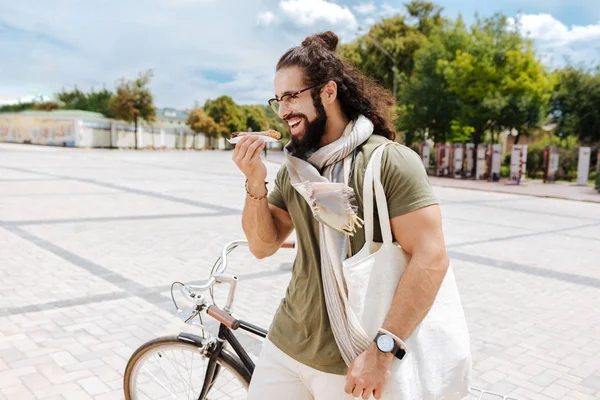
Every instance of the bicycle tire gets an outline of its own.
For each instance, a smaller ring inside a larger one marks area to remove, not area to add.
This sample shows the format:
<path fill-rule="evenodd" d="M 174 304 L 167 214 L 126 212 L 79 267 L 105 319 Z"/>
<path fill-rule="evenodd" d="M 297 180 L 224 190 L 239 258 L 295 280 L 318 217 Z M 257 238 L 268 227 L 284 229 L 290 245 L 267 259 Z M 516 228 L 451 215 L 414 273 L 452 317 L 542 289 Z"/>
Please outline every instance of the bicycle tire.
<path fill-rule="evenodd" d="M 138 396 L 136 393 L 136 385 L 137 371 L 142 366 L 137 363 L 142 359 L 142 365 L 145 360 L 144 356 L 151 352 L 155 352 L 160 348 L 171 348 L 175 347 L 185 349 L 192 351 L 197 351 L 199 345 L 191 343 L 188 341 L 182 340 L 176 336 L 164 336 L 148 341 L 137 348 L 130 358 L 125 369 L 123 384 L 125 400 L 138 400 Z M 251 378 L 251 374 L 239 359 L 223 349 L 217 359 L 218 364 L 234 376 L 247 391 Z M 203 358 L 208 360 L 209 355 Z"/>

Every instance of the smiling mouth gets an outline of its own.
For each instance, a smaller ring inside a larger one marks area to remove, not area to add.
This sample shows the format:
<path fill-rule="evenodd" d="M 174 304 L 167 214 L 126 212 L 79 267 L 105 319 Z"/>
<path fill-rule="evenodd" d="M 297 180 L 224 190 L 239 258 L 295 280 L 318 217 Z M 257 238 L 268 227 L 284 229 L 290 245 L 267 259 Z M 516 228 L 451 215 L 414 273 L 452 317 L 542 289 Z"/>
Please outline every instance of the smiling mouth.
<path fill-rule="evenodd" d="M 303 119 L 305 118 L 294 116 L 286 120 L 287 124 L 288 123 L 290 134 L 295 135 L 296 135 L 300 134 L 302 123 Z"/>

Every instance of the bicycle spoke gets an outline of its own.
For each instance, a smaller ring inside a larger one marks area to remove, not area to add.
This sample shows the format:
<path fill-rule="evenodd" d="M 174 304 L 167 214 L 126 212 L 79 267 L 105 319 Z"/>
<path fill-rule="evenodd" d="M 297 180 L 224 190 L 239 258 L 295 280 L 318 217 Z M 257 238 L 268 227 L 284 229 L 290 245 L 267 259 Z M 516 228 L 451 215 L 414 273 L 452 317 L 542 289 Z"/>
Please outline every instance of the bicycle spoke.
<path fill-rule="evenodd" d="M 197 400 L 205 380 L 208 366 L 208 359 L 201 354 L 196 346 L 168 341 L 164 344 L 156 344 L 140 356 L 132 368 L 128 386 L 135 400 L 167 400 L 182 399 Z M 247 388 L 247 382 L 243 375 L 230 364 L 220 358 L 216 359 L 218 371 L 211 381 L 206 400 L 225 400 L 244 399 Z M 200 358 L 199 362 L 195 361 L 196 356 Z"/>
<path fill-rule="evenodd" d="M 177 399 L 177 396 L 171 391 L 154 376 L 150 371 L 146 369 L 146 371 L 150 376 L 154 378 L 157 383 L 161 386 L 175 399 Z"/>
<path fill-rule="evenodd" d="M 158 367 L 162 372 L 169 383 L 170 386 L 173 391 L 175 391 L 176 390 L 174 386 L 169 377 L 164 369 L 160 367 L 160 363 L 159 358 L 164 358 L 164 355 L 160 355 L 162 354 L 160 352 L 155 355 L 154 360 Z"/>

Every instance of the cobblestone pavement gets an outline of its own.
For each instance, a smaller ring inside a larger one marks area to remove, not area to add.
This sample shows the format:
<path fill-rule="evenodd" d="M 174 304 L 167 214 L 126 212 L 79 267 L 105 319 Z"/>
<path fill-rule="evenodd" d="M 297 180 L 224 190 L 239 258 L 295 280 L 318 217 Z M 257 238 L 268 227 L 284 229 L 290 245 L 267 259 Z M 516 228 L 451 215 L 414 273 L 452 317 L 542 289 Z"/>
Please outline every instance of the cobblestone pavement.
<path fill-rule="evenodd" d="M 555 198 L 579 201 L 600 203 L 600 194 L 592 185 L 582 186 L 572 183 L 564 182 L 544 183 L 540 180 L 533 180 L 529 179 L 521 182 L 519 185 L 511 184 L 505 178 L 498 182 L 477 181 L 468 179 L 463 180 L 459 179 L 436 177 L 431 177 L 431 182 L 437 186 L 467 189 L 494 192 L 499 192 L 533 196 L 547 198 Z"/>
<path fill-rule="evenodd" d="M 206 277 L 222 245 L 244 236 L 239 222 L 244 198 L 243 179 L 226 152 L 174 152 L 83 150 L 1 144 L 0 157 L 0 400 L 55 399 L 122 399 L 122 375 L 128 358 L 136 347 L 152 338 L 195 328 L 182 325 L 174 313 L 168 288 L 173 281 L 198 281 Z M 600 204 L 436 187 L 443 209 L 446 238 L 472 336 L 474 385 L 525 399 L 600 399 Z M 240 282 L 234 314 L 267 328 L 289 279 L 294 250 L 282 250 L 266 260 L 256 260 L 244 248 L 232 254 L 230 270 L 239 274 Z M 257 355 L 261 342 L 246 336 L 243 340 Z M 267 161 L 271 181 L 279 165 Z"/>

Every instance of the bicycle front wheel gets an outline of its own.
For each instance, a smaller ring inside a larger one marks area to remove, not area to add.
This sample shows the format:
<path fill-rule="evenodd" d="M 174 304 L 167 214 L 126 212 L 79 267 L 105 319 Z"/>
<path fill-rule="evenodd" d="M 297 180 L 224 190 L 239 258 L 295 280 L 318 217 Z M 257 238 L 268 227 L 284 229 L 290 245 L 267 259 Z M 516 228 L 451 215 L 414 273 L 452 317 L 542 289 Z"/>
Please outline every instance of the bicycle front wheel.
<path fill-rule="evenodd" d="M 182 340 L 175 336 L 170 336 L 153 340 L 144 344 L 134 352 L 127 365 L 124 377 L 125 400 L 151 400 L 167 399 L 198 400 L 204 384 L 209 359 L 199 351 L 199 346 Z M 219 399 L 236 400 L 246 398 L 250 377 L 246 369 L 240 361 L 226 353 L 222 351 L 217 359 L 217 370 L 205 400 L 215 400 Z"/>

